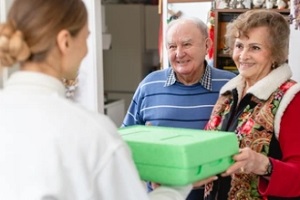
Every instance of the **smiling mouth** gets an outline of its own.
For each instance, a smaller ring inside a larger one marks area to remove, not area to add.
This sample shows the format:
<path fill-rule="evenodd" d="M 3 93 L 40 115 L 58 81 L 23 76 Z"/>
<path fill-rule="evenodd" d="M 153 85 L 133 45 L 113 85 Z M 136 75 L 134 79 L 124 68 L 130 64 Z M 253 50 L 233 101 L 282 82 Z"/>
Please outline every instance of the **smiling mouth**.
<path fill-rule="evenodd" d="M 189 60 L 185 61 L 177 61 L 178 64 L 184 64 L 189 63 Z"/>
<path fill-rule="evenodd" d="M 239 65 L 243 67 L 250 67 L 254 65 L 253 63 L 241 63 L 240 61 Z"/>

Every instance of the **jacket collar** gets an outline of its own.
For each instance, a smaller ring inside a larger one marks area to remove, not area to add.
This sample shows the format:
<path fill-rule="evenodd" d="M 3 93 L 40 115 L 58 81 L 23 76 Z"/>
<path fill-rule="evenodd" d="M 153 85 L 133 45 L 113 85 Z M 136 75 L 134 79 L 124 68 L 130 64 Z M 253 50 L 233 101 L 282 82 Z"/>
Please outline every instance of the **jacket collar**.
<path fill-rule="evenodd" d="M 60 96 L 65 98 L 65 88 L 62 82 L 58 80 L 58 79 L 48 75 L 42 73 L 29 71 L 18 71 L 14 73 L 13 73 L 9 79 L 4 86 L 5 90 L 14 91 L 15 91 L 19 92 L 20 90 L 25 91 L 31 92 L 32 93 L 37 92 L 41 92 L 44 94 L 46 93 L 51 94 L 55 93 L 59 95 Z"/>
<path fill-rule="evenodd" d="M 281 85 L 292 77 L 292 72 L 288 64 L 285 63 L 270 72 L 267 76 L 260 80 L 255 84 L 251 87 L 250 87 L 246 93 L 250 93 L 257 97 L 258 98 L 263 100 L 267 100 L 272 93 Z M 238 92 L 239 96 L 239 100 L 241 97 L 242 91 L 245 85 L 245 80 L 240 74 L 225 84 L 220 91 L 220 94 L 223 94 L 229 91 L 230 92 L 234 89 L 236 88 Z"/>

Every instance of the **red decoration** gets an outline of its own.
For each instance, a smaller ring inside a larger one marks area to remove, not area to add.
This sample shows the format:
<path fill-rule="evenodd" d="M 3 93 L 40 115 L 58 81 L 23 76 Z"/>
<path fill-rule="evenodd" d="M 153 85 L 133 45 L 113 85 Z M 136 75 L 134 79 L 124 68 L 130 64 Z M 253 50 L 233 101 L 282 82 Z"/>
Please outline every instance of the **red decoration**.
<path fill-rule="evenodd" d="M 213 42 L 214 40 L 214 23 L 215 15 L 213 11 L 209 11 L 208 27 L 209 37 Z M 208 54 L 208 58 L 211 59 L 213 58 L 214 51 L 214 47 L 212 46 L 214 46 L 213 44 L 209 50 Z"/>

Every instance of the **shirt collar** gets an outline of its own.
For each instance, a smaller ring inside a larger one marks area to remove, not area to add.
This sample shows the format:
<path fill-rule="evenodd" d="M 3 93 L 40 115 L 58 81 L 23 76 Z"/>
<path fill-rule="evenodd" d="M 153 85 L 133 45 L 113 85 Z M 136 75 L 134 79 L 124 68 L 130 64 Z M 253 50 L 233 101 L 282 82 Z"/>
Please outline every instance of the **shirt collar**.
<path fill-rule="evenodd" d="M 206 89 L 212 91 L 211 74 L 211 68 L 207 63 L 205 60 L 205 69 L 204 73 L 202 77 L 199 81 L 200 84 Z M 173 85 L 177 81 L 174 70 L 171 68 L 169 72 L 168 77 L 164 86 L 167 87 Z"/>

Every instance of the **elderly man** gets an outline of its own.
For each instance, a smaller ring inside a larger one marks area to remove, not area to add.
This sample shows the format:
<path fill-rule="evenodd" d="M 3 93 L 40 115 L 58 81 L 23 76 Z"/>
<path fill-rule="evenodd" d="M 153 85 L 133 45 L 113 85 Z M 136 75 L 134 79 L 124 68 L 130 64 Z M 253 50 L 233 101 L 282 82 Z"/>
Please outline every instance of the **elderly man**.
<path fill-rule="evenodd" d="M 146 125 L 203 129 L 209 119 L 213 107 L 218 97 L 220 88 L 228 81 L 236 75 L 232 73 L 214 68 L 208 65 L 205 58 L 213 43 L 208 36 L 208 30 L 206 24 L 196 18 L 180 18 L 169 23 L 166 34 L 166 45 L 168 53 L 168 57 L 171 67 L 166 69 L 153 72 L 146 77 L 139 85 L 134 95 L 133 99 L 123 122 L 122 126 L 141 125 Z M 203 199 L 203 188 L 195 188 L 186 199 L 190 200 Z"/>

